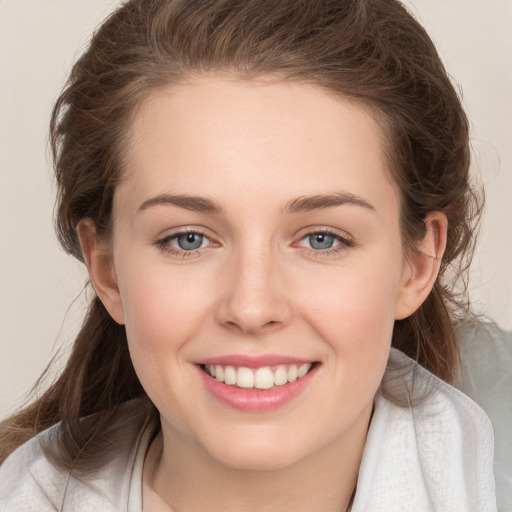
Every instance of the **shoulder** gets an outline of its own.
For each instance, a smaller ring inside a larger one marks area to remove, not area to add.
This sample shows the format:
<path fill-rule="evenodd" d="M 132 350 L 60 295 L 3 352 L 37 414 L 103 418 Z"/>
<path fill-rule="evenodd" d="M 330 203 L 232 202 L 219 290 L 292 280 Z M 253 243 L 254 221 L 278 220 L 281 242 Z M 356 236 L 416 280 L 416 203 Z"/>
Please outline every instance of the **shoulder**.
<path fill-rule="evenodd" d="M 493 469 L 493 430 L 489 419 L 480 407 L 464 394 L 436 377 L 403 354 L 393 349 L 383 383 L 384 393 L 376 396 L 374 412 L 362 461 L 354 511 L 366 510 L 391 512 L 401 510 L 404 503 L 408 503 L 410 509 L 418 512 L 454 510 L 461 512 L 492 512 L 496 511 Z"/>
<path fill-rule="evenodd" d="M 43 454 L 42 443 L 51 443 L 59 426 L 56 425 L 39 434 L 15 450 L 0 467 L 0 510 L 9 512 L 20 511 L 34 511 L 42 512 L 58 510 L 58 504 L 62 498 L 66 476 L 64 471 L 52 465 Z"/>
<path fill-rule="evenodd" d="M 108 460 L 102 467 L 86 475 L 78 476 L 55 465 L 46 456 L 43 447 L 55 443 L 60 426 L 57 424 L 36 436 L 13 452 L 0 467 L 0 511 L 5 512 L 45 512 L 49 511 L 98 512 L 110 512 L 127 509 L 129 500 L 141 493 L 131 488 L 132 478 L 134 471 L 141 473 L 144 451 L 144 444 L 148 442 L 149 431 L 128 425 L 115 441 L 120 445 L 116 455 Z M 136 475 L 136 481 L 142 475 Z"/>
<path fill-rule="evenodd" d="M 481 407 L 466 395 L 454 387 L 441 380 L 398 350 L 392 349 L 386 373 L 384 379 L 384 386 L 396 386 L 395 392 L 391 391 L 386 398 L 381 397 L 382 407 L 387 409 L 389 414 L 398 418 L 407 417 L 413 419 L 418 436 L 430 436 L 434 432 L 442 431 L 444 436 L 450 434 L 464 436 L 466 440 L 485 441 L 491 448 L 493 444 L 493 428 L 490 420 Z M 398 399 L 392 400 L 395 393 Z"/>

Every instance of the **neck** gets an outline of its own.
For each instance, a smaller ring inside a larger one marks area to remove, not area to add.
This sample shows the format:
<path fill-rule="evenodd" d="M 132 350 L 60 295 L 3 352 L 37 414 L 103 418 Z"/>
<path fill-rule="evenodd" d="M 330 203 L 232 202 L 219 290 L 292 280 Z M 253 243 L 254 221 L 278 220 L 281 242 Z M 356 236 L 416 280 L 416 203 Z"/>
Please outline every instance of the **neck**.
<path fill-rule="evenodd" d="M 371 410 L 361 418 L 359 428 L 352 429 L 345 438 L 326 445 L 318 452 L 309 455 L 287 467 L 275 469 L 243 469 L 227 467 L 210 457 L 191 440 L 180 435 L 171 429 L 164 428 L 152 445 L 144 466 L 144 481 L 152 496 L 152 503 L 159 499 L 161 510 L 179 512 L 203 512 L 213 510 L 245 512 L 262 511 L 277 512 L 321 510 L 327 512 L 347 511 L 354 491 L 370 418 Z M 159 510 L 155 505 L 150 510 Z"/>

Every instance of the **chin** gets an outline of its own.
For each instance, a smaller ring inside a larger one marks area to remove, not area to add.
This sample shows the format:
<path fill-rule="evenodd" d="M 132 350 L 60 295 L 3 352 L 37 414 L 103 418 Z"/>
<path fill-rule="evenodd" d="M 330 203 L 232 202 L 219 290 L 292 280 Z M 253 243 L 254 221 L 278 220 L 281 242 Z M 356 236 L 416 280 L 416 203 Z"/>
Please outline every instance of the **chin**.
<path fill-rule="evenodd" d="M 279 471 L 291 467 L 301 459 L 298 453 L 287 453 L 280 449 L 254 450 L 244 447 L 239 450 L 231 450 L 227 453 L 217 454 L 212 454 L 217 463 L 231 469 L 247 471 Z"/>
<path fill-rule="evenodd" d="M 295 431 L 293 435 L 283 433 L 278 431 L 270 432 L 274 427 L 267 427 L 252 429 L 244 426 L 237 432 L 231 431 L 227 436 L 216 436 L 213 444 L 207 443 L 203 444 L 213 459 L 220 465 L 233 469 L 252 471 L 276 471 L 290 467 L 306 457 L 311 446 L 306 445 L 305 440 L 301 440 Z M 253 432 L 246 431 L 253 430 Z"/>

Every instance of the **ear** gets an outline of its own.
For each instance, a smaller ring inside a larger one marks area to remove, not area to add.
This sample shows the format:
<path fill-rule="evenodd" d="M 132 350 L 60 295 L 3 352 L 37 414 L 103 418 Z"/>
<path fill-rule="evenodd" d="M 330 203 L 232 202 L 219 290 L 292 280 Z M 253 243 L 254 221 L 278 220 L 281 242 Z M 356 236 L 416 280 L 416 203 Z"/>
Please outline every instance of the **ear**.
<path fill-rule="evenodd" d="M 86 264 L 90 279 L 98 296 L 109 313 L 116 322 L 120 324 L 124 324 L 124 313 L 116 276 L 111 250 L 106 244 L 98 239 L 96 232 L 96 227 L 94 221 L 89 218 L 78 221 L 77 230 L 84 258 Z"/>
<path fill-rule="evenodd" d="M 408 317 L 418 309 L 432 290 L 438 275 L 446 245 L 446 241 L 448 224 L 446 216 L 438 211 L 429 213 L 425 221 L 426 233 L 424 237 L 411 252 L 407 260 L 401 287 L 395 306 L 395 319 L 399 320 Z"/>

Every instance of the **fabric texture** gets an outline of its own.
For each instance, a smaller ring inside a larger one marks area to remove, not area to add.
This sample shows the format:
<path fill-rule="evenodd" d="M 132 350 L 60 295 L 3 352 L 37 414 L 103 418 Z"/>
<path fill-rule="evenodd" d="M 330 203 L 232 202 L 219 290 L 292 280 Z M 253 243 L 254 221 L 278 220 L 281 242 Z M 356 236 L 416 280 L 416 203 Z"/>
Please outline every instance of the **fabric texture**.
<path fill-rule="evenodd" d="M 401 402 L 408 401 L 409 407 L 399 406 L 382 396 L 378 396 L 364 451 L 352 512 L 396 512 L 403 511 L 426 512 L 492 512 L 496 510 L 495 487 L 493 472 L 493 432 L 491 422 L 479 406 L 462 393 L 440 380 L 400 352 L 393 349 L 382 386 L 383 391 Z"/>
<path fill-rule="evenodd" d="M 0 512 L 9 512 L 141 512 L 142 508 L 141 486 L 143 462 L 149 444 L 150 430 L 134 431 L 132 426 L 127 423 L 125 431 L 119 438 L 121 445 L 117 451 L 118 455 L 88 478 L 75 478 L 66 471 L 51 464 L 45 456 L 41 445 L 50 443 L 59 427 L 58 423 L 32 439 L 17 449 L 0 467 Z"/>
<path fill-rule="evenodd" d="M 483 411 L 470 399 L 417 365 L 404 354 L 392 349 L 381 392 L 375 397 L 375 406 L 361 465 L 352 512 L 400 512 L 405 510 L 419 512 L 496 512 L 493 470 L 493 435 L 491 423 Z M 115 512 L 142 512 L 142 467 L 151 438 L 149 429 L 135 430 L 127 424 L 120 453 L 89 478 L 79 479 L 51 465 L 42 452 L 40 441 L 50 442 L 60 426 L 56 425 L 31 440 L 16 450 L 0 468 L 0 511 L 5 512 Z"/>

